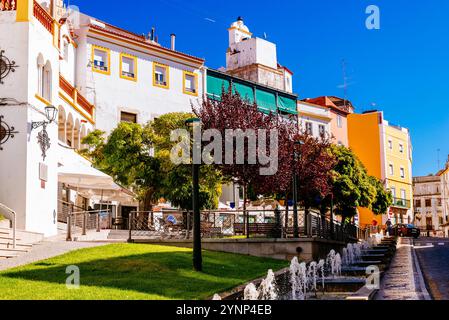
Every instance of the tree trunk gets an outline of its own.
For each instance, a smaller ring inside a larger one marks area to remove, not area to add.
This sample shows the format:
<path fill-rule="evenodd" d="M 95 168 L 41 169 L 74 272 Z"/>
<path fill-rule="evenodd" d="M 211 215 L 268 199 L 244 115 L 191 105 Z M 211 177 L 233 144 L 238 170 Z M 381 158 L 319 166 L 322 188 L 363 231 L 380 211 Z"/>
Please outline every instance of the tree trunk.
<path fill-rule="evenodd" d="M 153 207 L 153 203 L 152 199 L 154 194 L 153 190 L 150 189 L 145 192 L 145 194 L 143 204 L 143 211 L 148 212 L 152 211 Z"/>

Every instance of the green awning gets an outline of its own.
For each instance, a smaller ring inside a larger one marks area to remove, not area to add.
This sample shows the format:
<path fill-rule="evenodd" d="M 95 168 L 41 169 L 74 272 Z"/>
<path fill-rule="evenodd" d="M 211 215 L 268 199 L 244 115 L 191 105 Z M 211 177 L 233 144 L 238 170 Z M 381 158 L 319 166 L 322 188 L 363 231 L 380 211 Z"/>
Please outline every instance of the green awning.
<path fill-rule="evenodd" d="M 296 115 L 298 114 L 297 109 L 297 101 L 294 99 L 280 95 L 278 97 L 278 106 L 280 111 L 287 113 Z"/>
<path fill-rule="evenodd" d="M 271 112 L 276 114 L 277 110 L 276 99 L 276 95 L 273 93 L 265 91 L 266 90 L 257 89 L 256 92 L 257 104 L 259 108 L 259 110 L 267 114 Z"/>
<path fill-rule="evenodd" d="M 207 79 L 207 93 L 209 98 L 219 100 L 221 99 L 222 92 L 223 86 L 226 91 L 229 90 L 230 83 L 228 80 L 212 75 L 208 74 Z"/>
<path fill-rule="evenodd" d="M 252 87 L 251 86 L 242 84 L 237 82 L 233 82 L 233 93 L 239 93 L 242 99 L 246 100 L 250 103 L 253 104 L 255 100 L 254 97 L 254 92 Z"/>

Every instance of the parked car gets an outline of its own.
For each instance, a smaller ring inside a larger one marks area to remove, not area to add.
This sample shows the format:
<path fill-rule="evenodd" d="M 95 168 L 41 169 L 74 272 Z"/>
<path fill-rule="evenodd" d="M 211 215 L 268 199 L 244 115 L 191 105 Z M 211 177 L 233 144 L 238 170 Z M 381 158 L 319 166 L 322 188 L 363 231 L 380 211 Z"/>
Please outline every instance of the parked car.
<path fill-rule="evenodd" d="M 420 229 L 411 224 L 398 224 L 393 226 L 393 235 L 403 237 L 412 237 L 416 239 L 419 238 L 420 234 Z"/>

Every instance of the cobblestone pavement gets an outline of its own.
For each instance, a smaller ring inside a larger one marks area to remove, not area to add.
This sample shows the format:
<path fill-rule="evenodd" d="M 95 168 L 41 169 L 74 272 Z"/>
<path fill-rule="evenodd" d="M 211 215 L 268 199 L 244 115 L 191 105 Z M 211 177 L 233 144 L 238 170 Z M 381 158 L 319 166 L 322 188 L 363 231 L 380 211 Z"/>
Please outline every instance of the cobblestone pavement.
<path fill-rule="evenodd" d="M 16 258 L 10 259 L 6 259 L 0 260 L 0 271 L 6 270 L 12 268 L 21 266 L 47 259 L 72 251 L 85 248 L 94 247 L 105 245 L 110 243 L 96 242 L 68 242 L 60 240 L 59 241 L 51 240 L 46 240 L 41 243 L 34 246 L 31 251 L 23 254 Z"/>
<path fill-rule="evenodd" d="M 448 268 L 449 264 L 449 239 L 429 238 L 421 238 L 415 241 L 415 247 L 423 273 L 429 288 L 430 293 L 435 300 L 449 300 L 449 272 Z"/>
<path fill-rule="evenodd" d="M 424 284 L 420 275 L 419 266 L 416 267 L 413 250 L 413 240 L 405 238 L 399 239 L 399 240 L 396 254 L 381 283 L 380 289 L 376 297 L 376 300 L 425 300 L 428 296 Z"/>

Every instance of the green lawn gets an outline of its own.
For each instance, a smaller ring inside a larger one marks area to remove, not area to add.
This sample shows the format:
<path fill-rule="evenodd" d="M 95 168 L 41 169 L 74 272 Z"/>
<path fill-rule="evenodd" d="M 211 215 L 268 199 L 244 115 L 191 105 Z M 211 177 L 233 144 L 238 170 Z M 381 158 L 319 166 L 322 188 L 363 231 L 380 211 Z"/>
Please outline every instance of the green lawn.
<path fill-rule="evenodd" d="M 199 273 L 192 271 L 192 253 L 190 249 L 151 245 L 127 244 L 115 244 L 106 246 L 79 250 L 57 257 L 22 267 L 0 272 L 0 300 L 9 299 L 27 300 L 68 299 L 82 300 L 87 299 L 101 300 L 130 299 L 148 299 L 152 300 L 167 299 L 186 299 L 190 300 L 207 298 L 216 293 L 222 292 L 266 274 L 268 269 L 280 269 L 287 266 L 288 262 L 246 256 L 204 251 L 203 256 L 204 273 Z M 75 265 L 79 267 L 81 287 L 76 290 L 66 288 L 66 266 Z"/>

